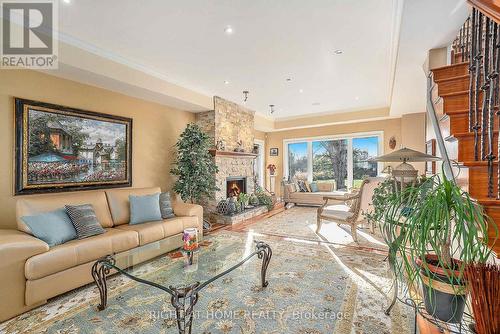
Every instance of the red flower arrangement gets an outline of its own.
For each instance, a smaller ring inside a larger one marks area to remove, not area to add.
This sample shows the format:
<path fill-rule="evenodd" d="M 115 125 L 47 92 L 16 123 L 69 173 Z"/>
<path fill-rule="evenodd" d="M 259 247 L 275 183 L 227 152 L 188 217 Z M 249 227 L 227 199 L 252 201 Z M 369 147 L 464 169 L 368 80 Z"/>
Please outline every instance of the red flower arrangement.
<path fill-rule="evenodd" d="M 269 164 L 267 167 L 267 168 L 270 172 L 270 175 L 274 175 L 276 170 L 276 166 L 273 164 Z"/>

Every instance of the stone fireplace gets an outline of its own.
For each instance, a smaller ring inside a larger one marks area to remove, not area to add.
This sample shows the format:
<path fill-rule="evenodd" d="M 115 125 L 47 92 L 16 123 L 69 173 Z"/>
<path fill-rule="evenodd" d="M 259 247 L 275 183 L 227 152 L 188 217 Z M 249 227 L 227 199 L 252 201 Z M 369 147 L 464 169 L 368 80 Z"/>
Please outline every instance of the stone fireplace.
<path fill-rule="evenodd" d="M 217 204 L 223 199 L 236 195 L 235 192 L 244 192 L 250 194 L 254 192 L 254 166 L 256 154 L 253 154 L 254 138 L 254 112 L 243 107 L 235 103 L 225 100 L 219 97 L 214 97 L 214 110 L 196 114 L 196 123 L 207 133 L 213 138 L 213 149 L 211 152 L 218 167 L 219 171 L 216 175 L 216 184 L 219 190 L 215 192 L 214 199 L 201 203 L 204 206 L 206 218 L 212 217 L 216 212 Z M 224 147 L 217 147 L 221 141 Z"/>

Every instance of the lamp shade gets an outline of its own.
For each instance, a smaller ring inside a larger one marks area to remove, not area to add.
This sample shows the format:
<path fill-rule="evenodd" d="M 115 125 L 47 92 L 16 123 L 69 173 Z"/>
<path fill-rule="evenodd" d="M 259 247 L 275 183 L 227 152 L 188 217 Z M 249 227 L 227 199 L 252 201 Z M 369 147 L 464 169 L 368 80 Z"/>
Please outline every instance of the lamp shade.
<path fill-rule="evenodd" d="M 396 151 L 371 159 L 371 161 L 384 162 L 415 162 L 436 161 L 441 160 L 441 158 L 423 153 L 415 150 L 410 149 L 405 147 Z"/>

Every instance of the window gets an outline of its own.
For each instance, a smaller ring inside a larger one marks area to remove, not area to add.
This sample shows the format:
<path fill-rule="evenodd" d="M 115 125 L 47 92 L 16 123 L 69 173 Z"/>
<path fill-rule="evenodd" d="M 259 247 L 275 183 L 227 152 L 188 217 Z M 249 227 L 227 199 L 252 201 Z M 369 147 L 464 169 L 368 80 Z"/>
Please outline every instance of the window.
<path fill-rule="evenodd" d="M 300 143 L 292 143 L 288 145 L 288 168 L 289 174 L 291 178 L 300 179 L 307 179 L 308 163 L 308 146 L 306 142 L 302 142 Z"/>
<path fill-rule="evenodd" d="M 312 141 L 312 147 L 313 151 L 312 158 L 313 171 L 312 180 L 315 181 L 335 181 L 339 190 L 347 187 L 348 173 L 348 158 L 347 160 L 348 143 L 346 139 L 342 139 L 340 140 L 330 140 Z"/>
<path fill-rule="evenodd" d="M 377 176 L 378 172 L 377 168 L 378 166 L 377 162 L 370 161 L 368 160 L 372 158 L 378 156 L 378 137 L 374 136 L 376 137 L 353 138 L 353 187 L 359 187 L 363 179 L 367 177 L 372 177 Z"/>
<path fill-rule="evenodd" d="M 351 187 L 359 187 L 364 178 L 378 175 L 379 165 L 377 162 L 368 161 L 372 158 L 377 156 L 381 153 L 380 146 L 382 142 L 381 137 L 382 133 L 372 133 L 374 134 L 353 135 L 340 138 L 323 138 L 319 139 L 315 138 L 300 140 L 286 140 L 284 144 L 285 150 L 285 167 L 284 176 L 290 179 L 306 179 L 310 181 L 327 181 L 336 182 L 338 190 L 345 190 Z"/>

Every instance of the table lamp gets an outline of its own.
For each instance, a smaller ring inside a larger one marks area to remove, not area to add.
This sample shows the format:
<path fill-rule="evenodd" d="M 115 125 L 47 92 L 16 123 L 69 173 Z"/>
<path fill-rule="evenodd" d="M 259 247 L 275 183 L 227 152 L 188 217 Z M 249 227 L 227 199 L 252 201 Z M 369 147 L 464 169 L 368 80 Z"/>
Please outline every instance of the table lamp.
<path fill-rule="evenodd" d="M 410 164 L 407 162 L 421 162 L 436 161 L 441 160 L 441 158 L 414 150 L 405 147 L 396 151 L 371 159 L 371 161 L 384 162 L 403 162 L 392 170 L 392 174 L 395 180 L 400 182 L 401 186 L 400 190 L 402 191 L 407 183 L 414 184 L 416 180 L 418 175 L 418 171 Z"/>

